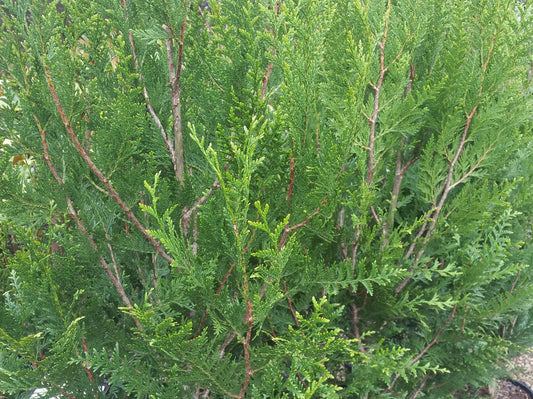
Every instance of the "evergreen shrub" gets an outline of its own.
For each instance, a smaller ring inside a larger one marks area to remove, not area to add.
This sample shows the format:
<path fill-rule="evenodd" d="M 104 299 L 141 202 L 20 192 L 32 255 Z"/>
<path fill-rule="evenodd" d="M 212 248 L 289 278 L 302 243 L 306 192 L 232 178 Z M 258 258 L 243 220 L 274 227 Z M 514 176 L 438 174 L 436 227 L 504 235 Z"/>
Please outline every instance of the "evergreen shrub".
<path fill-rule="evenodd" d="M 532 4 L 507 0 L 283 0 L 172 1 L 168 0 L 4 0 L 0 10 L 0 224 L 0 391 L 12 399 L 44 387 L 47 397 L 188 398 L 435 398 L 473 395 L 494 377 L 503 377 L 509 357 L 533 344 L 531 318 L 533 303 L 532 243 L 533 197 Z"/>

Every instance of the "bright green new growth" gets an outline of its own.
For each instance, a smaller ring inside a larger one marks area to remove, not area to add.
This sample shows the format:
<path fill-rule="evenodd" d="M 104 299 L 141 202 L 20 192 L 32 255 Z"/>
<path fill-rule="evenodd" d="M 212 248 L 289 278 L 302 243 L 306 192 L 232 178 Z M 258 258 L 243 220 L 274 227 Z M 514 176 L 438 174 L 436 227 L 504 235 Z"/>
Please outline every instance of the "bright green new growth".
<path fill-rule="evenodd" d="M 478 388 L 505 374 L 506 359 L 533 342 L 531 323 L 533 190 L 532 6 L 519 1 L 477 0 L 285 1 L 210 1 L 208 10 L 197 1 L 7 0 L 0 9 L 0 305 L 0 392 L 14 399 L 42 386 L 50 397 L 215 398 L 412 398 L 475 397 Z M 110 390 L 105 394 L 99 389 L 106 381 Z"/>

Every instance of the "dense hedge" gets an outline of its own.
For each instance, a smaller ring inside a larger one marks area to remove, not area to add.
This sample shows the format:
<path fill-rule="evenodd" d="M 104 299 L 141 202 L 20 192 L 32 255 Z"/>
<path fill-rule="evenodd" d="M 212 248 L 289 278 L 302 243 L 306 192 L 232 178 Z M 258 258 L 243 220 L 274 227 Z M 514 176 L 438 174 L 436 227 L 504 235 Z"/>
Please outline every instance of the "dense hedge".
<path fill-rule="evenodd" d="M 48 396 L 141 398 L 222 397 L 374 398 L 475 396 L 476 388 L 505 373 L 506 359 L 523 346 L 531 345 L 533 186 L 531 4 L 497 0 L 263 1 L 71 0 L 55 1 L 15 0 L 3 2 L 0 31 L 0 219 L 0 391 L 14 397 L 44 387 Z"/>

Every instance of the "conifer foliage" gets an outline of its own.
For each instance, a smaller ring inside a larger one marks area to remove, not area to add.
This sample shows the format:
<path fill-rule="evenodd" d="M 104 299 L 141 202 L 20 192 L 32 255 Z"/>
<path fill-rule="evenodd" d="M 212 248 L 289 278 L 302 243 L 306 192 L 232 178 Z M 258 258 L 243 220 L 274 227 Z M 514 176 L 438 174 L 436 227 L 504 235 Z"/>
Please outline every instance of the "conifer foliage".
<path fill-rule="evenodd" d="M 319 0 L 225 0 L 204 2 L 188 0 L 4 0 L 0 9 L 0 293 L 0 391 L 9 397 L 22 397 L 35 388 L 46 388 L 48 397 L 185 398 L 439 398 L 475 394 L 476 389 L 504 373 L 506 358 L 532 343 L 533 183 L 532 4 L 508 0 Z"/>

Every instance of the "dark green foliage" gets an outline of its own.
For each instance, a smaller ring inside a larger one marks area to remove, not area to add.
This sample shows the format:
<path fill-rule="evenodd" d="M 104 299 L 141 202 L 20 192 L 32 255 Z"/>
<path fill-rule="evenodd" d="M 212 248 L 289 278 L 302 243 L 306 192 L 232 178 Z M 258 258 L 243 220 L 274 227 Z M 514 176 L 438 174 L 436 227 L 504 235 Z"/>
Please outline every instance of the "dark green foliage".
<path fill-rule="evenodd" d="M 34 388 L 47 388 L 48 397 L 105 397 L 98 387 L 109 382 L 107 397 L 156 398 L 198 397 L 273 398 L 444 398 L 468 387 L 472 391 L 505 373 L 505 360 L 533 342 L 532 316 L 533 102 L 531 97 L 533 9 L 521 2 L 481 0 L 295 1 L 210 1 L 208 10 L 197 1 L 68 1 L 7 0 L 0 11 L 0 391 L 9 397 L 22 397 Z"/>

